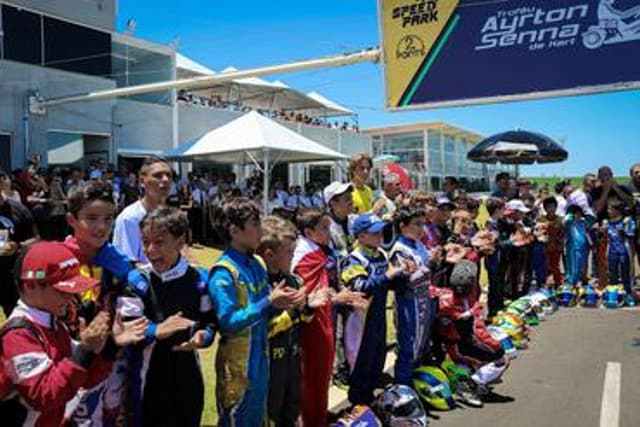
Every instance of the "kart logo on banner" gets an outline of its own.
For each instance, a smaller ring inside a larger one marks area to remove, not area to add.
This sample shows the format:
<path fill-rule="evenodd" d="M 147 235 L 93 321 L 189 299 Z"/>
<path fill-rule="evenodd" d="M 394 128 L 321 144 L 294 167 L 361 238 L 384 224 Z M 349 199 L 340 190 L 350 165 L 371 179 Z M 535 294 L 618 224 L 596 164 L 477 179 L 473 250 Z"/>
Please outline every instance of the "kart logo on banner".
<path fill-rule="evenodd" d="M 637 54 L 640 42 L 640 0 L 566 0 L 561 2 L 546 0 L 379 0 L 385 71 L 386 107 L 390 109 L 463 105 L 599 92 L 640 87 L 640 59 Z"/>

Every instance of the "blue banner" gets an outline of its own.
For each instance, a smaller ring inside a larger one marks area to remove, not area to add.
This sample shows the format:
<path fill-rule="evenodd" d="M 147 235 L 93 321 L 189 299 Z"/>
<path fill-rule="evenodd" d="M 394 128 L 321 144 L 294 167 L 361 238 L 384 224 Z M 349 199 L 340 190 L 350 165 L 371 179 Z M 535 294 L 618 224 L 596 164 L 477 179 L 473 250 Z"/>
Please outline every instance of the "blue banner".
<path fill-rule="evenodd" d="M 463 105 L 599 92 L 640 87 L 640 0 L 461 0 L 434 41 L 434 46 L 424 58 L 420 66 L 401 96 L 395 103 L 386 103 L 392 109 Z M 424 3 L 430 0 L 420 0 L 415 3 Z M 437 3 L 451 0 L 432 0 Z"/>

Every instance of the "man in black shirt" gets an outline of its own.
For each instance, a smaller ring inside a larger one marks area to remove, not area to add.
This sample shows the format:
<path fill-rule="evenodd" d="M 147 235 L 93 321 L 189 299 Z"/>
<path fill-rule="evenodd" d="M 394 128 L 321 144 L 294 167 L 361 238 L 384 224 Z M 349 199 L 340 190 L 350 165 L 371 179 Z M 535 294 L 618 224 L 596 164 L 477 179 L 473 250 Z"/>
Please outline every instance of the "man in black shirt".
<path fill-rule="evenodd" d="M 626 186 L 618 184 L 613 176 L 611 168 L 607 166 L 603 166 L 598 169 L 598 177 L 600 184 L 600 186 L 593 189 L 591 193 L 593 208 L 597 216 L 598 222 L 608 218 L 607 211 L 607 203 L 609 199 L 615 198 L 619 200 L 629 207 L 633 205 L 634 201 L 632 193 Z"/>
<path fill-rule="evenodd" d="M 14 267 L 18 256 L 22 248 L 34 241 L 38 236 L 34 223 L 32 215 L 26 207 L 20 203 L 7 198 L 0 192 L 0 303 L 6 316 L 10 314 L 16 304 L 18 297 L 14 279 Z M 0 179 L 8 179 L 8 175 L 4 171 L 0 170 Z"/>

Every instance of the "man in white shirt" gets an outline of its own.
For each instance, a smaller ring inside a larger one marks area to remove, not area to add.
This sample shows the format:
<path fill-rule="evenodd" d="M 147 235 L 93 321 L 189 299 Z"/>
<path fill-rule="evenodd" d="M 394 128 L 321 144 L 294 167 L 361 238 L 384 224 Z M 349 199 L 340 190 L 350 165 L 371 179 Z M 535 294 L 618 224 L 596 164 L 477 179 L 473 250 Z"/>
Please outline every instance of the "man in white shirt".
<path fill-rule="evenodd" d="M 301 194 L 301 187 L 299 186 L 295 186 L 293 191 L 292 193 L 288 198 L 286 203 L 286 207 L 292 209 L 296 209 L 301 206 L 300 200 Z"/>
<path fill-rule="evenodd" d="M 114 232 L 113 243 L 133 261 L 143 263 L 149 263 L 143 251 L 142 238 L 139 224 L 146 213 L 160 206 L 164 206 L 168 197 L 172 182 L 172 171 L 167 161 L 161 157 L 151 156 L 144 161 L 139 174 L 139 183 L 145 194 L 141 199 L 125 208 L 116 219 Z"/>

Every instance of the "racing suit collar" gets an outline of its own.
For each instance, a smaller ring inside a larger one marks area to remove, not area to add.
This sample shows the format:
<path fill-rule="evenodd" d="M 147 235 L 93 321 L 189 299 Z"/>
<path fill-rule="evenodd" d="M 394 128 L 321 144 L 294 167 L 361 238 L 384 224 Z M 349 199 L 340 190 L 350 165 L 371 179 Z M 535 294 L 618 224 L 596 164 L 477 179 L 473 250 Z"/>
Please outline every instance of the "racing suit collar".
<path fill-rule="evenodd" d="M 244 253 L 239 251 L 235 249 L 229 245 L 226 250 L 228 256 L 236 262 L 241 265 L 249 265 L 254 258 L 252 252 Z"/>
<path fill-rule="evenodd" d="M 18 300 L 17 305 L 12 312 L 10 316 L 11 318 L 18 317 L 24 317 L 33 322 L 45 328 L 50 329 L 54 329 L 55 321 L 55 317 L 50 313 L 33 307 L 28 305 L 21 300 Z"/>
<path fill-rule="evenodd" d="M 414 249 L 417 247 L 417 243 L 415 240 L 408 238 L 404 236 L 399 236 L 398 239 L 401 243 Z"/>
<path fill-rule="evenodd" d="M 359 243 L 357 243 L 355 248 L 359 250 L 368 256 L 374 258 L 380 255 L 380 251 L 377 248 L 373 249 Z"/>
<path fill-rule="evenodd" d="M 162 282 L 168 282 L 183 277 L 186 273 L 188 269 L 189 265 L 186 259 L 182 256 L 180 256 L 175 266 L 166 271 L 162 273 L 157 272 L 151 268 L 154 274 L 160 278 Z"/>

